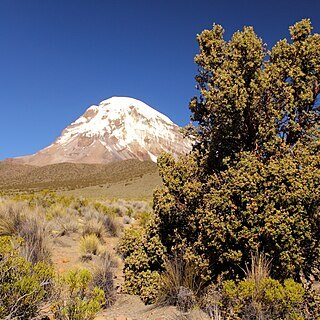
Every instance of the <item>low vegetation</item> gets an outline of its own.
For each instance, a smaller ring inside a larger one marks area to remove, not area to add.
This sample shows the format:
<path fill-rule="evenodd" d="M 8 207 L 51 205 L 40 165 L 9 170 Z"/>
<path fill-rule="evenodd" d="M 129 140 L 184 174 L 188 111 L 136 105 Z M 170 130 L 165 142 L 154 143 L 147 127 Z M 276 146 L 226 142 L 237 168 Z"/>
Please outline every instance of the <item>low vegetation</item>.
<path fill-rule="evenodd" d="M 57 293 L 57 297 L 52 306 L 54 317 L 58 320 L 93 320 L 97 312 L 101 309 L 105 302 L 105 295 L 103 290 L 97 287 L 91 287 L 92 281 L 92 275 L 88 270 L 82 269 L 84 270 L 71 271 L 60 280 L 59 287 L 61 288 Z"/>
<path fill-rule="evenodd" d="M 34 264 L 28 261 L 23 257 L 18 254 L 24 243 L 23 239 L 16 237 L 4 236 L 0 236 L 0 319 L 33 319 L 50 300 L 54 284 L 53 276 L 54 274 L 51 266 L 42 262 L 38 262 Z"/>
<path fill-rule="evenodd" d="M 73 197 L 63 197 L 46 190 L 39 193 L 19 194 L 12 197 L 2 196 L 0 202 L 0 319 L 39 319 L 48 316 L 52 319 L 67 320 L 92 320 L 100 309 L 110 307 L 115 301 L 116 295 L 114 281 L 114 273 L 117 266 L 115 260 L 107 247 L 107 240 L 121 234 L 123 217 L 127 217 L 128 208 L 135 208 L 139 212 L 146 207 L 139 202 L 120 202 L 120 206 L 116 207 L 117 202 L 101 203 L 81 199 Z M 71 239 L 79 239 L 72 251 L 78 253 L 77 264 L 84 267 L 56 272 L 62 266 L 57 264 L 54 252 L 59 243 Z M 130 219 L 134 219 L 137 213 L 130 209 Z"/>

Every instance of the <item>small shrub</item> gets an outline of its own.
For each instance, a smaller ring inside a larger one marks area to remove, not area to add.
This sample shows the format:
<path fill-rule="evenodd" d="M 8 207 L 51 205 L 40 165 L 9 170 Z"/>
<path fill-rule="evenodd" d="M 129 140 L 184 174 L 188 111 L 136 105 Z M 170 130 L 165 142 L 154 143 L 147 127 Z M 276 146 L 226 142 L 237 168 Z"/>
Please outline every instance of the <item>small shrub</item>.
<path fill-rule="evenodd" d="M 19 247 L 23 244 L 23 240 L 10 237 L 0 236 L 0 243 L 0 319 L 32 319 L 39 314 L 41 306 L 49 299 L 53 284 L 53 269 L 48 265 L 40 261 L 34 265 L 19 255 Z"/>
<path fill-rule="evenodd" d="M 92 290 L 91 286 L 92 274 L 87 270 L 81 270 L 79 271 L 71 271 L 61 280 L 60 289 L 57 295 L 57 300 L 53 303 L 52 308 L 56 320 L 93 320 L 97 312 L 102 308 L 105 299 L 104 292 L 95 286 Z"/>
<path fill-rule="evenodd" d="M 148 223 L 149 223 L 153 220 L 154 216 L 153 212 L 149 211 L 151 212 L 144 211 L 137 214 L 136 219 L 137 219 L 140 226 L 145 227 L 146 227 Z"/>
<path fill-rule="evenodd" d="M 90 234 L 85 236 L 80 239 L 80 249 L 83 255 L 84 254 L 91 254 L 96 255 L 98 252 L 100 246 L 100 242 L 99 238 L 95 235 L 94 234 Z"/>
<path fill-rule="evenodd" d="M 228 280 L 210 288 L 209 293 L 206 297 L 206 310 L 210 312 L 211 317 L 213 314 L 220 315 L 222 319 L 228 319 L 228 315 L 233 315 L 233 319 L 277 319 L 281 320 L 288 319 L 309 319 L 305 312 L 305 292 L 301 284 L 295 282 L 290 278 L 281 283 L 277 280 L 268 277 L 263 279 L 258 283 L 250 279 L 243 280 L 238 283 L 232 280 Z"/>

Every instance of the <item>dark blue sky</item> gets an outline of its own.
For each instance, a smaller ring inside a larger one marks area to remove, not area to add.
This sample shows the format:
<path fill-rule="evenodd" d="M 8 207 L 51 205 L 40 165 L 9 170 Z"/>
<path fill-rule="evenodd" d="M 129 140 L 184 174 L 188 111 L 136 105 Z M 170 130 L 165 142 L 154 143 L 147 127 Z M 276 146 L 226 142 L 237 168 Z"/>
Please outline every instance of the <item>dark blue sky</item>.
<path fill-rule="evenodd" d="M 320 33 L 320 0 L 271 0 L 267 1 L 251 0 L 227 1 L 189 0 L 113 0 L 0 0 L 0 159 L 33 153 L 53 142 L 65 127 L 80 116 L 89 106 L 114 95 L 130 96 L 142 100 L 168 116 L 179 125 L 186 125 L 189 121 L 188 101 L 197 93 L 194 91 L 196 68 L 192 60 L 198 49 L 195 38 L 204 28 L 211 28 L 213 22 L 222 24 L 226 31 L 226 39 L 245 25 L 252 25 L 257 33 L 270 46 L 281 38 L 288 37 L 288 26 L 303 18 L 311 18 L 315 31 Z"/>

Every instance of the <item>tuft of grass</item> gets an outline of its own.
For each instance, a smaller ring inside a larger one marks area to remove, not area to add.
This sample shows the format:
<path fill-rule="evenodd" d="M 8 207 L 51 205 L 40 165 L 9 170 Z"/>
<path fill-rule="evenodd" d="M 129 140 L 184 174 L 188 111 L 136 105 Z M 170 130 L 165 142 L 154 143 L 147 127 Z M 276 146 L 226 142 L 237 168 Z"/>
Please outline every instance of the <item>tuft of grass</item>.
<path fill-rule="evenodd" d="M 75 216 L 71 215 L 72 216 L 68 216 L 61 218 L 55 219 L 55 223 L 57 227 L 59 236 L 69 235 L 70 233 L 74 233 L 78 231 L 79 227 L 79 225 L 77 221 Z"/>
<path fill-rule="evenodd" d="M 50 220 L 57 218 L 64 218 L 67 214 L 66 207 L 65 207 L 60 203 L 56 203 L 52 205 L 46 210 L 46 217 L 49 221 Z"/>
<path fill-rule="evenodd" d="M 201 274 L 199 268 L 192 263 L 176 256 L 172 259 L 166 261 L 165 267 L 165 271 L 162 275 L 157 301 L 157 305 L 176 305 L 180 311 L 186 312 L 193 308 L 196 304 L 198 299 L 201 295 L 205 284 L 200 275 Z"/>
<path fill-rule="evenodd" d="M 110 234 L 110 235 L 115 237 L 119 237 L 121 232 L 121 226 L 114 216 L 110 215 L 104 215 L 102 222 L 105 228 Z"/>
<path fill-rule="evenodd" d="M 93 277 L 92 282 L 95 287 L 97 287 L 103 291 L 105 295 L 105 300 L 104 307 L 109 307 L 115 302 L 116 298 L 116 292 L 114 284 L 114 271 L 113 269 L 115 265 L 111 253 L 105 252 L 101 257 L 99 263 L 95 267 L 93 273 Z"/>
<path fill-rule="evenodd" d="M 102 222 L 96 219 L 91 219 L 93 220 L 90 220 L 84 224 L 82 232 L 82 236 L 90 235 L 91 234 L 95 235 L 100 239 L 102 238 L 103 234 L 104 226 Z"/>
<path fill-rule="evenodd" d="M 249 269 L 248 265 L 245 271 L 246 278 L 253 281 L 258 285 L 263 280 L 269 277 L 270 276 L 271 268 L 271 260 L 267 259 L 267 257 L 262 253 L 256 252 L 258 253 L 253 254 L 252 252 L 251 257 L 251 264 Z"/>
<path fill-rule="evenodd" d="M 8 201 L 1 203 L 0 210 L 0 236 L 16 236 L 23 239 L 23 244 L 20 249 L 22 255 L 30 262 L 34 264 L 40 261 L 47 262 L 47 263 L 51 262 L 51 254 L 48 237 L 49 233 L 48 226 L 44 214 L 36 208 L 31 210 L 26 204 Z"/>
<path fill-rule="evenodd" d="M 100 242 L 99 238 L 96 235 L 92 234 L 91 234 L 83 236 L 80 240 L 80 249 L 82 254 L 85 255 L 90 254 L 97 255 L 98 252 L 100 247 Z"/>
<path fill-rule="evenodd" d="M 121 227 L 120 223 L 116 219 L 114 210 L 102 205 L 97 203 L 94 207 L 88 207 L 83 210 L 83 216 L 85 221 L 88 221 L 84 227 L 83 235 L 93 233 L 97 235 L 98 237 L 102 237 L 103 231 L 104 230 L 112 236 L 118 237 L 121 231 Z"/>

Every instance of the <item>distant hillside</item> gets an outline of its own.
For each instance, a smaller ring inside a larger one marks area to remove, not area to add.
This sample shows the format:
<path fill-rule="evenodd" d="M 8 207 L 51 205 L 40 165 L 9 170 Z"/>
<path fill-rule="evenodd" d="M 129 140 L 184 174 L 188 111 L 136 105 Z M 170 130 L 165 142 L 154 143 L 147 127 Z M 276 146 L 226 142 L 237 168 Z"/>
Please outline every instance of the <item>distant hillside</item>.
<path fill-rule="evenodd" d="M 39 167 L 28 165 L 23 165 L 6 162 L 0 162 L 0 190 L 7 190 L 11 189 L 16 190 L 43 189 L 74 189 L 108 183 L 116 183 L 140 177 L 146 174 L 157 174 L 157 165 L 151 161 L 146 161 L 142 162 L 138 160 L 131 159 L 129 160 L 119 161 L 108 164 L 86 164 L 66 163 L 56 164 Z"/>

